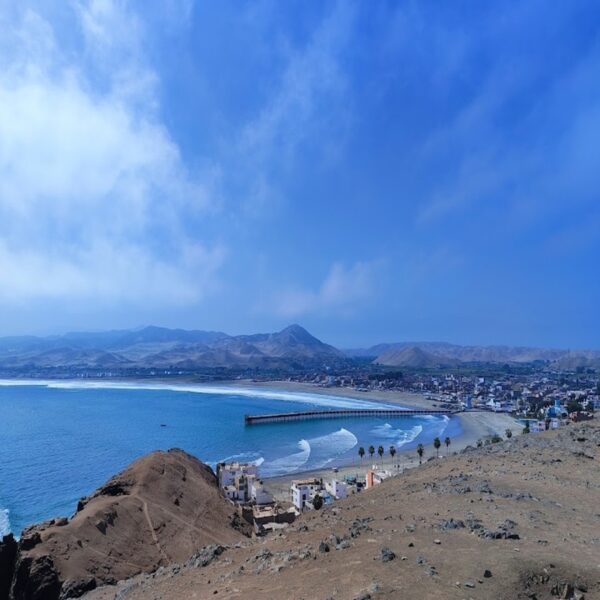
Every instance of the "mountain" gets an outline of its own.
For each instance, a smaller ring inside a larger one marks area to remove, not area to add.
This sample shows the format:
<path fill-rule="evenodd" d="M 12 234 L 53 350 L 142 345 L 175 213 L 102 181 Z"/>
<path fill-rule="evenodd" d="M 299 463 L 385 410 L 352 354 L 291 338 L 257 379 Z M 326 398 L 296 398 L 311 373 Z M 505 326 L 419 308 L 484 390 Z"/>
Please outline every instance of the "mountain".
<path fill-rule="evenodd" d="M 418 347 L 413 346 L 410 346 L 399 349 L 390 349 L 378 356 L 375 361 L 378 364 L 397 367 L 420 368 L 432 368 L 452 366 L 457 365 L 460 361 L 446 357 L 436 355 L 425 351 Z"/>
<path fill-rule="evenodd" d="M 521 346 L 502 346 L 498 345 L 488 346 L 464 346 L 442 342 L 400 342 L 396 343 L 385 343 L 367 348 L 355 348 L 344 351 L 348 357 L 360 358 L 375 358 L 374 363 L 389 364 L 390 357 L 408 348 L 416 348 L 435 357 L 444 364 L 471 363 L 529 363 L 539 361 L 555 364 L 559 368 L 566 368 L 573 369 L 579 366 L 599 367 L 600 359 L 600 351 L 587 350 L 552 349 Z"/>
<path fill-rule="evenodd" d="M 13 584 L 10 598 L 56 600 L 60 598 L 76 597 L 103 584 L 111 583 L 179 561 L 185 560 L 208 544 L 233 544 L 244 539 L 234 507 L 220 492 L 213 471 L 194 457 L 180 450 L 158 451 L 139 459 L 88 497 L 81 500 L 72 519 L 60 518 L 25 529 L 18 544 L 10 537 L 0 541 L 0 558 L 12 546 L 11 561 L 5 560 L 3 567 L 7 582 Z"/>
<path fill-rule="evenodd" d="M 93 333 L 77 332 L 43 338 L 29 336 L 21 337 L 0 338 L 0 369 L 16 370 L 39 369 L 105 369 L 118 370 L 148 368 L 191 370 L 208 368 L 275 369 L 321 364 L 344 360 L 345 356 L 341 351 L 320 341 L 299 325 L 292 325 L 278 332 L 247 335 L 231 336 L 221 332 L 195 330 L 171 329 L 151 326 L 136 330 L 114 331 Z"/>

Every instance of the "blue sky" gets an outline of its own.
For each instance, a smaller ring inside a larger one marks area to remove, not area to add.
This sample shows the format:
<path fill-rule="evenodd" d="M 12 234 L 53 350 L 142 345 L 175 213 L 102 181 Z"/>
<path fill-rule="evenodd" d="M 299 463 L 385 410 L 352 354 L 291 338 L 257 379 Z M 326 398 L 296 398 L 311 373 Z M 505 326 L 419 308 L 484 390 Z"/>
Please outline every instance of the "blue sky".
<path fill-rule="evenodd" d="M 0 332 L 7 335 L 157 325 L 224 330 L 231 333 L 275 330 L 297 321 L 325 340 L 344 347 L 399 340 L 441 340 L 462 343 L 600 347 L 600 7 L 594 1 L 456 2 L 316 2 L 164 0 L 150 3 L 103 0 L 0 2 Z"/>

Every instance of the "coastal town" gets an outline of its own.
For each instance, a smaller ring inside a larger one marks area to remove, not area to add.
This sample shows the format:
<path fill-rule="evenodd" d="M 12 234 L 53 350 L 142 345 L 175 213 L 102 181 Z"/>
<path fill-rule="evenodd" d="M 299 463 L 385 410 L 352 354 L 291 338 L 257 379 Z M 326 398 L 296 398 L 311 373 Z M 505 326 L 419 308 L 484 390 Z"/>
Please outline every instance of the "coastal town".
<path fill-rule="evenodd" d="M 342 395 L 363 394 L 371 398 L 381 393 L 386 400 L 392 395 L 420 401 L 420 405 L 451 410 L 463 415 L 475 414 L 506 415 L 513 426 L 473 440 L 473 445 L 478 447 L 499 442 L 514 435 L 534 434 L 593 419 L 600 406 L 600 380 L 594 371 L 570 373 L 534 371 L 488 375 L 447 373 L 435 374 L 420 372 L 404 373 L 400 376 L 373 377 L 368 374 L 344 374 L 332 375 L 326 372 L 288 378 L 287 384 Z M 414 461 L 394 459 L 396 447 L 356 448 L 360 461 L 360 468 L 344 469 L 334 468 L 324 472 L 304 474 L 280 483 L 277 494 L 271 491 L 271 482 L 261 480 L 258 466 L 253 463 L 221 463 L 217 465 L 218 482 L 225 496 L 236 505 L 239 516 L 251 525 L 256 536 L 285 528 L 304 512 L 323 509 L 342 499 L 373 487 L 413 466 Z M 439 448 L 444 445 L 448 456 L 452 439 L 433 440 L 434 453 L 424 460 L 440 457 Z M 411 452 L 423 461 L 424 445 L 419 443 Z"/>

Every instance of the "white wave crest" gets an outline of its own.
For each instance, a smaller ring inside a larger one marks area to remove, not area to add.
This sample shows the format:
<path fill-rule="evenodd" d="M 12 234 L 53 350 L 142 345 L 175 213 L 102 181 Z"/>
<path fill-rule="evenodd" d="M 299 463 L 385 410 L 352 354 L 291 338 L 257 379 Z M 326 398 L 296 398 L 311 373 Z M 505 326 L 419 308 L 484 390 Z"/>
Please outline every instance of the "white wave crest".
<path fill-rule="evenodd" d="M 390 423 L 384 423 L 386 424 L 375 427 L 371 430 L 372 434 L 379 437 L 389 439 L 394 441 L 396 446 L 400 447 L 411 442 L 415 439 L 422 433 L 423 429 L 422 425 L 416 425 L 408 429 L 398 428 L 394 428 Z"/>
<path fill-rule="evenodd" d="M 249 463 L 253 463 L 257 466 L 259 466 L 264 462 L 264 458 L 257 452 L 244 452 L 229 456 L 217 462 L 223 462 L 227 463 L 234 462 Z"/>
<path fill-rule="evenodd" d="M 340 429 L 329 434 L 315 438 L 309 440 L 313 455 L 316 461 L 315 465 L 310 465 L 314 468 L 321 468 L 335 460 L 337 457 L 342 455 L 350 450 L 358 444 L 358 439 L 352 432 L 344 428 Z"/>
<path fill-rule="evenodd" d="M 233 386 L 220 386 L 196 384 L 174 384 L 108 381 L 85 381 L 23 380 L 16 381 L 8 380 L 0 380 L 0 386 L 40 386 L 57 389 L 101 389 L 167 391 L 222 395 L 234 395 L 257 398 L 262 398 L 301 403 L 331 408 L 404 409 L 400 405 L 325 394 L 305 392 L 290 392 L 272 389 L 248 388 Z"/>
<path fill-rule="evenodd" d="M 298 445 L 300 451 L 265 463 L 265 475 L 274 476 L 283 475 L 297 471 L 308 462 L 311 452 L 311 445 L 307 440 L 303 439 L 298 442 Z"/>
<path fill-rule="evenodd" d="M 9 510 L 0 508 L 0 538 L 1 538 L 11 532 L 11 527 L 9 517 Z"/>

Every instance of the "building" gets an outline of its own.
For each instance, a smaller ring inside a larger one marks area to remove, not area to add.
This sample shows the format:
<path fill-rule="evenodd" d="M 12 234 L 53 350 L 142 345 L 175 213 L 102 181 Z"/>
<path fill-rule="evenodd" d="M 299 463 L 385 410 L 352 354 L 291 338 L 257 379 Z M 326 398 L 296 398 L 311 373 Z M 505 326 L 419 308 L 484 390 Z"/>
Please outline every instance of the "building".
<path fill-rule="evenodd" d="M 250 489 L 249 493 L 250 497 L 250 500 L 254 502 L 258 505 L 263 505 L 272 504 L 274 500 L 273 496 L 267 491 L 264 489 L 263 482 L 253 477 L 250 483 Z"/>
<path fill-rule="evenodd" d="M 328 493 L 332 496 L 337 499 L 342 499 L 347 497 L 348 493 L 346 482 L 334 479 L 325 483 L 325 488 Z"/>
<path fill-rule="evenodd" d="M 231 463 L 217 463 L 217 473 L 218 483 L 227 498 L 234 502 L 246 503 L 253 499 L 253 489 L 255 489 L 261 499 L 265 499 L 261 482 L 258 481 L 258 467 L 253 463 L 246 463 L 235 462 Z"/>
<path fill-rule="evenodd" d="M 302 511 L 305 507 L 308 500 L 311 500 L 316 493 L 322 491 L 323 487 L 322 480 L 316 479 L 308 479 L 304 480 L 293 480 L 290 490 L 291 496 L 291 501 L 298 510 Z"/>
<path fill-rule="evenodd" d="M 240 475 L 251 475 L 258 476 L 258 468 L 256 464 L 252 463 L 242 463 L 238 462 L 226 463 L 217 463 L 217 475 L 219 487 L 223 488 L 234 484 L 236 478 Z"/>
<path fill-rule="evenodd" d="M 374 470 L 372 469 L 367 472 L 366 484 L 366 488 L 369 489 L 379 484 L 386 479 L 392 476 L 392 474 L 385 470 Z"/>

